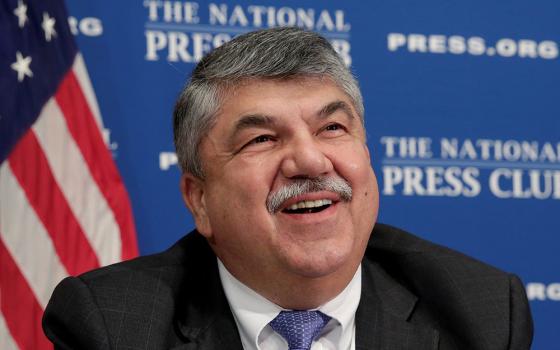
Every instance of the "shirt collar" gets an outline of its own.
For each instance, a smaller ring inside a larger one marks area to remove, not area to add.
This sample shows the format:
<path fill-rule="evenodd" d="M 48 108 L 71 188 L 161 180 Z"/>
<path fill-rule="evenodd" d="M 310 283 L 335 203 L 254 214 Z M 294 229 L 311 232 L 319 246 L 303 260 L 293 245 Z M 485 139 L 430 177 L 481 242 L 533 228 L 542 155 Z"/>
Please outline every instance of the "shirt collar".
<path fill-rule="evenodd" d="M 251 348 L 258 349 L 258 337 L 268 324 L 284 309 L 265 298 L 241 282 L 230 273 L 225 267 L 222 262 L 218 259 L 218 266 L 220 277 L 225 294 L 228 301 L 238 327 L 243 344 L 251 345 Z M 354 319 L 361 295 L 361 265 L 359 265 L 353 277 L 345 289 L 334 298 L 317 309 L 332 318 L 336 323 L 342 327 L 341 334 L 353 334 Z"/>

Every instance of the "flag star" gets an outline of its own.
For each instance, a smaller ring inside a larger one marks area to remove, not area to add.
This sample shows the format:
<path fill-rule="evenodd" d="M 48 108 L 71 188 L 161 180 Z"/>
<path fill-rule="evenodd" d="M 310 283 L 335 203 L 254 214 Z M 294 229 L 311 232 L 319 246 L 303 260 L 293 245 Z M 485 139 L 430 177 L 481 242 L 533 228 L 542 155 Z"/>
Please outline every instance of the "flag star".
<path fill-rule="evenodd" d="M 56 32 L 54 26 L 56 22 L 54 18 L 49 16 L 48 13 L 44 12 L 43 14 L 43 18 L 42 27 L 45 33 L 45 39 L 50 42 L 52 37 L 56 37 Z"/>
<path fill-rule="evenodd" d="M 18 82 L 19 82 L 23 81 L 26 75 L 31 78 L 33 74 L 29 67 L 32 60 L 31 56 L 23 57 L 22 53 L 18 51 L 16 53 L 16 62 L 15 62 L 11 64 L 11 68 L 14 70 L 18 73 Z"/>
<path fill-rule="evenodd" d="M 18 5 L 16 9 L 12 12 L 18 17 L 18 24 L 20 28 L 23 28 L 28 18 L 27 15 L 27 5 L 26 5 L 22 2 L 24 1 L 18 0 Z"/>

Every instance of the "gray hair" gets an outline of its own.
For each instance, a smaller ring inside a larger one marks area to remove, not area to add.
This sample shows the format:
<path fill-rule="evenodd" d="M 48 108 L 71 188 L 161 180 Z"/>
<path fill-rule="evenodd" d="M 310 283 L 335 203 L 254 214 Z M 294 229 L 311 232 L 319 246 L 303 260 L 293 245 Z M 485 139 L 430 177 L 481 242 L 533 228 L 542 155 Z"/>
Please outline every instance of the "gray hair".
<path fill-rule="evenodd" d="M 204 177 L 202 163 L 198 150 L 199 144 L 214 124 L 217 113 L 221 105 L 221 97 L 228 89 L 249 79 L 291 79 L 301 77 L 328 77 L 350 97 L 363 124 L 364 111 L 363 102 L 357 81 L 327 40 L 316 33 L 292 27 L 285 27 L 260 30 L 247 33 L 237 37 L 212 51 L 203 58 L 194 69 L 190 80 L 182 91 L 176 103 L 174 113 L 174 140 L 179 163 L 182 170 L 200 178 Z"/>

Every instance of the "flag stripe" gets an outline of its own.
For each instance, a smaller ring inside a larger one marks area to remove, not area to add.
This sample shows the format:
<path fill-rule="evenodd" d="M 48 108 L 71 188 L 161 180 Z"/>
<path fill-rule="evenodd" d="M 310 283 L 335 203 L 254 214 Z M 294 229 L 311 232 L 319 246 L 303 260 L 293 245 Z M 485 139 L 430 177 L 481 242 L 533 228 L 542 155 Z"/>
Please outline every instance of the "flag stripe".
<path fill-rule="evenodd" d="M 10 333 L 2 312 L 0 312 L 0 349 L 5 350 L 17 350 L 18 346 Z M 0 297 L 1 295 L 1 288 L 0 286 Z M 0 260 L 2 260 L 2 257 L 0 257 Z M 1 304 L 0 309 L 1 311 Z M 0 284 L 1 286 L 1 281 Z"/>
<path fill-rule="evenodd" d="M 68 275 L 66 270 L 60 261 L 49 235 L 29 204 L 25 195 L 7 162 L 3 162 L 0 168 L 0 192 L 3 198 L 10 198 L 10 203 L 3 203 L 0 207 L 0 237 L 36 296 L 40 306 L 45 307 L 52 292 L 58 282 Z"/>
<path fill-rule="evenodd" d="M 67 19 L 68 15 L 63 0 L 42 1 L 38 0 L 10 1 L 10 5 L 0 6 L 0 18 L 11 19 L 0 23 L 5 33 L 1 41 L 9 44 L 0 57 L 0 64 L 12 73 L 2 76 L 0 150 L 0 350 L 27 349 L 52 349 L 53 347 L 42 333 L 41 317 L 55 287 L 69 273 L 74 274 L 137 256 L 138 251 L 131 207 L 126 190 L 106 144 L 110 131 L 104 128 L 96 97 L 82 56 L 77 50 Z M 19 23 L 16 12 L 28 14 L 25 23 Z M 51 33 L 44 22 L 56 23 L 56 34 Z"/>
<path fill-rule="evenodd" d="M 51 345 L 42 331 L 41 324 L 41 319 L 43 310 L 37 301 L 33 293 L 15 262 L 1 239 L 0 240 L 0 263 L 3 272 L 0 277 L 1 304 L 0 307 L 10 332 L 20 349 L 53 349 Z M 0 232 L 2 236 L 4 232 Z"/>
<path fill-rule="evenodd" d="M 53 175 L 61 189 L 89 242 L 95 251 L 101 265 L 108 265 L 121 260 L 121 243 L 118 224 L 105 198 L 99 189 L 75 141 L 69 131 L 62 112 L 53 98 L 45 106 L 33 129 L 49 163 Z"/>
<path fill-rule="evenodd" d="M 76 275 L 100 266 L 96 255 L 86 238 L 80 226 L 55 180 L 44 155 L 33 132 L 30 129 L 15 147 L 9 158 L 9 163 L 14 175 L 22 186 L 28 200 L 49 234 L 59 257 L 70 274 Z M 52 208 L 56 208 L 59 215 L 52 215 Z"/>
<path fill-rule="evenodd" d="M 77 53 L 74 64 L 73 69 L 88 105 L 100 130 L 103 130 L 103 124 L 98 104 L 87 70 L 84 62 L 83 57 L 80 53 Z"/>
<path fill-rule="evenodd" d="M 119 227 L 122 243 L 122 259 L 128 259 L 138 255 L 133 217 L 130 204 L 126 190 L 110 154 L 102 140 L 101 133 L 95 121 L 73 71 L 70 71 L 63 80 L 55 96 L 57 102 L 65 117 L 70 132 L 77 144 L 95 180 L 113 212 Z"/>

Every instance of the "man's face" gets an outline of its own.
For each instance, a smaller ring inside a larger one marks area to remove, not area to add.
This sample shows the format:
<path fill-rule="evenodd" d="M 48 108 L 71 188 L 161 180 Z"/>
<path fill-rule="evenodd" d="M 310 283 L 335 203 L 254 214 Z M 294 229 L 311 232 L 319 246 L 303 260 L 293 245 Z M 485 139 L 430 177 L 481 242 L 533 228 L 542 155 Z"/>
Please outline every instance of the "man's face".
<path fill-rule="evenodd" d="M 365 141 L 365 132 L 349 97 L 328 79 L 307 78 L 287 81 L 252 80 L 227 92 L 213 127 L 201 143 L 200 149 L 205 175 L 205 180 L 191 179 L 190 192 L 195 193 L 198 199 L 187 201 L 194 214 L 198 229 L 209 241 L 217 255 L 237 278 L 250 285 L 264 280 L 292 276 L 308 278 L 353 274 L 362 257 L 377 215 L 378 205 L 378 190 Z M 346 202 L 339 194 L 328 190 L 304 194 L 281 202 L 276 212 L 267 211 L 267 198 L 285 186 L 302 179 L 315 179 L 320 177 L 346 180 L 352 190 L 352 199 Z M 317 208 L 295 209 L 298 203 L 313 201 Z M 184 189 L 187 199 L 189 190 Z M 192 183 L 197 183 L 193 192 Z"/>

